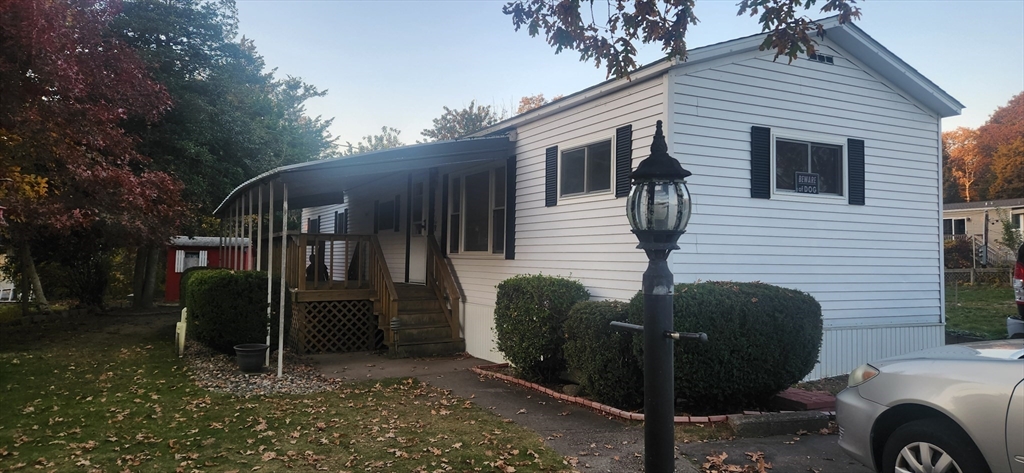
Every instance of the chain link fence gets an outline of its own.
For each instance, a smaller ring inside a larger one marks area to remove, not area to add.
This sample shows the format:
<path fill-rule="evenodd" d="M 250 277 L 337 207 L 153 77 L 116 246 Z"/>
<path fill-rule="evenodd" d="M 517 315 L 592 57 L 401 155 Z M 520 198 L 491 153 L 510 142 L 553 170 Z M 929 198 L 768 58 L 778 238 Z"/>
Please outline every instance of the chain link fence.
<path fill-rule="evenodd" d="M 945 269 L 945 285 L 976 283 L 995 285 L 1004 285 L 1009 286 L 1012 278 L 1012 267 L 1006 267 L 1002 268 L 952 269 Z"/>

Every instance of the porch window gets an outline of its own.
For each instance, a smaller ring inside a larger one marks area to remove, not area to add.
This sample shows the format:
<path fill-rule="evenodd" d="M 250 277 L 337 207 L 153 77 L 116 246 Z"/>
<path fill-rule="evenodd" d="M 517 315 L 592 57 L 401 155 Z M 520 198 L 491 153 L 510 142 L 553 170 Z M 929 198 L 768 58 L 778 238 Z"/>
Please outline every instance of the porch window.
<path fill-rule="evenodd" d="M 476 172 L 462 176 L 453 177 L 450 184 L 452 205 L 449 211 L 449 253 L 482 253 L 503 254 L 505 249 L 505 166 Z"/>

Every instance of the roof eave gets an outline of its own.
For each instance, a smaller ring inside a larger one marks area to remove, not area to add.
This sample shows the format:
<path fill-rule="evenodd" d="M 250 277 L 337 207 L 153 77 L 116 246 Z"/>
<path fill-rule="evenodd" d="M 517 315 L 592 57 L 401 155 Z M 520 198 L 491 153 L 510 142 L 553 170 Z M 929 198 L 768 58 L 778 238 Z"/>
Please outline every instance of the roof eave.
<path fill-rule="evenodd" d="M 836 17 L 829 19 L 833 25 L 826 25 L 827 37 L 895 85 L 909 94 L 916 100 L 930 109 L 942 118 L 959 115 L 965 106 L 855 25 L 850 23 L 839 25 Z"/>
<path fill-rule="evenodd" d="M 260 184 L 283 179 L 294 174 L 335 170 L 341 168 L 354 168 L 369 169 L 409 163 L 425 160 L 436 160 L 449 156 L 461 156 L 477 154 L 489 154 L 514 153 L 514 142 L 504 135 L 491 137 L 424 143 L 365 153 L 357 155 L 314 161 L 279 167 L 261 174 L 244 182 L 229 193 L 212 214 L 219 215 L 228 211 L 227 206 L 242 193 Z"/>

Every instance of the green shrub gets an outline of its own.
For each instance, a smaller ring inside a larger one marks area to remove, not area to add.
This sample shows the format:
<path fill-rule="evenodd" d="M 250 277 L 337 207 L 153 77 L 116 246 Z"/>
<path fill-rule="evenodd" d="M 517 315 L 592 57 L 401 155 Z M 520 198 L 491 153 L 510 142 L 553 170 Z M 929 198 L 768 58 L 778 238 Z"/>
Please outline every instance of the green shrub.
<path fill-rule="evenodd" d="M 563 278 L 539 275 L 519 275 L 501 282 L 498 287 L 494 317 L 497 347 L 523 378 L 538 381 L 554 381 L 565 367 L 562 349 L 564 343 L 563 326 L 570 310 L 576 303 L 589 299 L 589 293 L 579 282 Z"/>
<path fill-rule="evenodd" d="M 185 269 L 180 276 L 179 291 L 179 307 L 186 307 L 187 284 L 192 275 L 199 271 L 212 270 L 217 268 L 201 266 L 196 266 Z"/>
<path fill-rule="evenodd" d="M 233 347 L 238 344 L 247 343 L 264 343 L 267 336 L 267 306 L 266 295 L 267 277 L 265 273 L 253 271 L 234 271 L 223 269 L 194 272 L 188 280 L 186 307 L 188 307 L 189 321 L 188 329 L 196 340 L 215 350 L 233 355 Z"/>
<path fill-rule="evenodd" d="M 802 292 L 761 283 L 706 282 L 676 285 L 673 303 L 675 330 L 681 332 L 706 332 L 710 341 L 706 343 L 683 341 L 677 342 L 675 352 L 675 395 L 690 407 L 715 410 L 762 406 L 776 393 L 803 379 L 813 368 L 817 361 L 822 338 L 822 319 L 820 306 L 814 298 Z M 630 302 L 630 320 L 642 325 L 643 295 L 638 293 Z M 634 350 L 642 357 L 641 339 L 637 337 Z"/>
<path fill-rule="evenodd" d="M 564 328 L 566 338 L 564 354 L 569 370 L 578 376 L 580 385 L 584 393 L 594 400 L 622 408 L 637 407 L 643 403 L 643 373 L 639 361 L 633 351 L 633 333 L 613 329 L 609 323 L 613 321 L 626 321 L 628 316 L 628 304 L 616 301 L 586 301 L 576 304 L 570 312 Z"/>
<path fill-rule="evenodd" d="M 971 268 L 973 265 L 973 250 L 971 241 L 964 239 L 955 239 L 944 241 L 944 260 L 946 268 L 957 269 Z"/>

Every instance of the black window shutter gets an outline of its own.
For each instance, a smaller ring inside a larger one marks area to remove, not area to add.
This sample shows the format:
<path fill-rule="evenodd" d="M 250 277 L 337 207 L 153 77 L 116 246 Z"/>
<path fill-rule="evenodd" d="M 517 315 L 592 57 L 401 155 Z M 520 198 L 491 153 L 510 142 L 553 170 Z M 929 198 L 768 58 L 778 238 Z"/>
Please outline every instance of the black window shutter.
<path fill-rule="evenodd" d="M 347 209 L 343 212 L 342 217 L 343 215 L 342 224 L 342 233 L 344 234 L 348 234 L 349 232 L 349 210 Z"/>
<path fill-rule="evenodd" d="M 505 190 L 506 188 L 505 207 L 505 260 L 515 260 L 515 222 L 516 200 L 516 159 L 514 155 L 507 159 L 505 175 L 506 179 Z"/>
<path fill-rule="evenodd" d="M 340 228 L 340 212 L 336 211 L 334 213 L 334 223 L 333 234 L 337 234 L 341 233 Z"/>
<path fill-rule="evenodd" d="M 865 205 L 865 184 L 864 141 L 856 139 L 848 139 L 848 157 L 849 193 L 849 205 Z"/>
<path fill-rule="evenodd" d="M 557 205 L 557 175 L 558 147 L 554 146 L 546 149 L 545 174 L 545 206 L 549 207 Z"/>
<path fill-rule="evenodd" d="M 401 214 L 400 209 L 400 195 L 396 195 L 394 201 L 394 231 L 399 233 L 400 229 L 400 218 Z"/>
<path fill-rule="evenodd" d="M 770 199 L 771 195 L 771 135 L 770 128 L 754 126 L 751 129 L 751 198 Z"/>
<path fill-rule="evenodd" d="M 632 162 L 632 128 L 630 124 L 616 129 L 615 168 L 615 198 L 628 196 L 631 189 L 630 179 Z"/>

